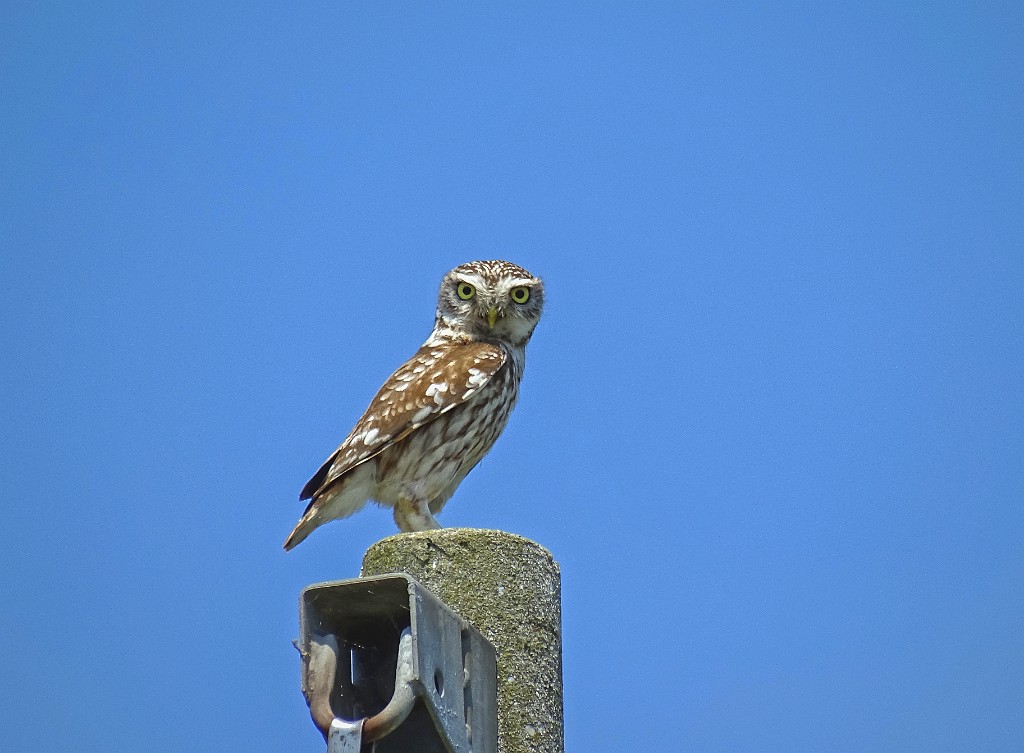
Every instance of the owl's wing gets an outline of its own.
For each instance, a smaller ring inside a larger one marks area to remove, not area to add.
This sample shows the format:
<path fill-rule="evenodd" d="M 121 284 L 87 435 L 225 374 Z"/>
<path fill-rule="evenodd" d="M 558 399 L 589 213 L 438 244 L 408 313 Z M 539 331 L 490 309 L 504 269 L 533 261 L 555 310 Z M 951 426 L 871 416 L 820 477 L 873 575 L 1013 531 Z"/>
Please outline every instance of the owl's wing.
<path fill-rule="evenodd" d="M 299 493 L 302 500 L 313 498 L 355 467 L 379 454 L 420 427 L 468 400 L 488 383 L 506 363 L 507 355 L 500 346 L 486 343 L 468 343 L 436 346 L 425 345 L 387 380 L 350 434 Z"/>

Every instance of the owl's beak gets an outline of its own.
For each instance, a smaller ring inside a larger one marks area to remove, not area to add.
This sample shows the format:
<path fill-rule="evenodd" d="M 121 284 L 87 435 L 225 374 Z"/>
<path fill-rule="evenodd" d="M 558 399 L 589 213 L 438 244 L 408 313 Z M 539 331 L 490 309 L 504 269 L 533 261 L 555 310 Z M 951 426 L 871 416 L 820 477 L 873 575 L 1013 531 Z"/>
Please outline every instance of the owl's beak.
<path fill-rule="evenodd" d="M 492 305 L 488 310 L 487 314 L 487 318 L 488 324 L 490 329 L 493 329 L 498 315 L 497 309 Z"/>

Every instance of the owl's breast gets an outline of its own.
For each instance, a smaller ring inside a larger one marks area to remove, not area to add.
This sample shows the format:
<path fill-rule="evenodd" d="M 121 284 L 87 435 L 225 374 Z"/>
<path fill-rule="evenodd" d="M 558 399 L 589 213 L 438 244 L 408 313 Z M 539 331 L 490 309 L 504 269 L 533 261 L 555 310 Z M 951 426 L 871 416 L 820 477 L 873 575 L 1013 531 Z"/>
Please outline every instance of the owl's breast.
<path fill-rule="evenodd" d="M 432 509 L 438 509 L 470 471 L 491 448 L 506 425 L 518 395 L 519 374 L 516 369 L 503 369 L 472 398 L 420 427 L 403 440 L 393 445 L 377 457 L 377 483 L 374 498 L 385 504 L 394 505 L 402 494 L 433 502 Z"/>

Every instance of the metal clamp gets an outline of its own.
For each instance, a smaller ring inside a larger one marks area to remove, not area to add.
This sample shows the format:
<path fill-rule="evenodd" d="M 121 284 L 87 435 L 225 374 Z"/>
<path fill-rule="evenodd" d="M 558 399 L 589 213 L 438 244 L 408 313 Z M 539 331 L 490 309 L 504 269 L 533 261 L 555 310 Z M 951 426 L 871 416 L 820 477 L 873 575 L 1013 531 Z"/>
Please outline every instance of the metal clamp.
<path fill-rule="evenodd" d="M 300 598 L 300 640 L 296 643 L 302 656 L 302 688 L 314 722 L 328 742 L 328 753 L 402 753 L 497 753 L 496 695 L 496 661 L 493 647 L 481 634 L 407 574 L 396 574 L 313 585 L 304 589 Z"/>

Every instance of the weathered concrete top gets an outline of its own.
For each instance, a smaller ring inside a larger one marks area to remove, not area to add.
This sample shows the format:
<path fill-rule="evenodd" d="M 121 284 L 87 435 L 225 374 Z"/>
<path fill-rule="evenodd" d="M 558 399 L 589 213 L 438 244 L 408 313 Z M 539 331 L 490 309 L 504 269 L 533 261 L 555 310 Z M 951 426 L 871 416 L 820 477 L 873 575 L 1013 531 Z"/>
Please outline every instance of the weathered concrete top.
<path fill-rule="evenodd" d="M 560 581 L 559 567 L 546 549 L 525 538 L 495 530 L 452 528 L 392 536 L 374 545 L 364 555 L 362 575 L 407 572 L 478 629 L 492 643 L 497 651 L 499 752 L 504 753 L 563 753 Z"/>

